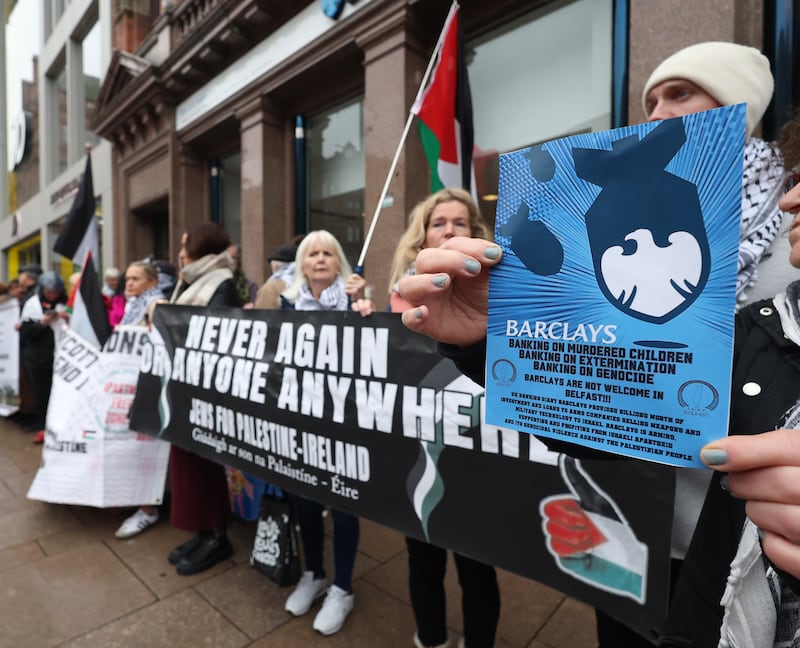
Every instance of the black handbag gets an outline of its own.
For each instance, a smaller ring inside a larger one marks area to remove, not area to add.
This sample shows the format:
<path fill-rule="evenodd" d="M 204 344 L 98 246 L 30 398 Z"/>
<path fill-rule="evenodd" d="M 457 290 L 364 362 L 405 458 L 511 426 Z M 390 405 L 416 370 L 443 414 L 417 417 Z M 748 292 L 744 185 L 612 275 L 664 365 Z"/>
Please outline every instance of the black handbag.
<path fill-rule="evenodd" d="M 301 574 L 301 559 L 299 553 L 297 534 L 291 501 L 279 488 L 269 485 L 262 497 L 255 538 L 250 560 L 251 565 L 281 587 L 292 586 L 299 581 Z"/>

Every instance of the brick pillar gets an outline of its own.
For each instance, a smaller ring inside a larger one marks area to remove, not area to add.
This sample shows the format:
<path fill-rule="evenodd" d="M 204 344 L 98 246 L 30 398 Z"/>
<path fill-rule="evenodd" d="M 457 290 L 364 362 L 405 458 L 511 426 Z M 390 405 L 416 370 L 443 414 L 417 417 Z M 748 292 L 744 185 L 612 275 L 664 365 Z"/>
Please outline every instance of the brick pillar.
<path fill-rule="evenodd" d="M 260 284 L 267 276 L 266 257 L 271 250 L 291 238 L 293 234 L 293 206 L 290 169 L 293 156 L 290 136 L 292 132 L 290 121 L 280 107 L 266 99 L 258 98 L 236 111 L 236 117 L 240 120 L 241 155 L 241 243 L 242 269 L 246 276 Z"/>
<path fill-rule="evenodd" d="M 114 7 L 113 34 L 113 48 L 129 52 L 134 52 L 144 39 L 150 30 L 153 22 L 157 16 L 151 16 L 151 9 L 152 3 L 148 0 L 115 0 Z"/>

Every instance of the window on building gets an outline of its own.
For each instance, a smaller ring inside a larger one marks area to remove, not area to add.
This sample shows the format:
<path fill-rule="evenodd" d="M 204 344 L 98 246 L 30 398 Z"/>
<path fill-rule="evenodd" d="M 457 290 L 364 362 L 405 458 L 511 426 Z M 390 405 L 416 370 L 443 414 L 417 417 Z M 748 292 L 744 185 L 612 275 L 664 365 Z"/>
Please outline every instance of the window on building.
<path fill-rule="evenodd" d="M 365 170 L 365 162 L 363 132 L 363 96 L 309 118 L 305 134 L 308 171 L 308 230 L 324 229 L 330 231 L 342 245 L 349 260 L 354 263 L 360 251 L 363 233 Z"/>
<path fill-rule="evenodd" d="M 57 25 L 64 13 L 65 9 L 65 0 L 46 0 L 42 3 L 45 17 L 45 38 L 49 37 L 55 29 Z"/>
<path fill-rule="evenodd" d="M 241 246 L 242 224 L 241 199 L 241 153 L 237 152 L 214 162 L 218 165 L 218 180 L 219 192 L 218 203 L 220 207 L 220 216 L 218 220 L 226 230 L 234 243 Z M 212 176 L 212 195 L 214 180 Z"/>
<path fill-rule="evenodd" d="M 48 179 L 52 180 L 59 174 L 66 170 L 68 163 L 68 122 L 67 118 L 68 108 L 67 104 L 68 96 L 66 66 L 62 65 L 54 74 L 49 74 L 47 80 L 47 91 L 49 98 L 45 106 L 48 111 L 48 122 L 52 127 L 45 130 L 46 136 L 49 140 L 48 150 L 50 155 L 50 166 L 51 172 Z"/>
<path fill-rule="evenodd" d="M 100 141 L 100 137 L 89 128 L 89 121 L 96 108 L 98 95 L 103 72 L 100 68 L 101 57 L 100 28 L 100 23 L 96 21 L 81 43 L 81 50 L 83 77 L 84 109 L 83 113 L 84 117 L 85 140 L 94 148 Z"/>
<path fill-rule="evenodd" d="M 476 178 L 483 214 L 493 213 L 498 181 L 497 155 L 540 142 L 577 133 L 611 128 L 612 87 L 613 0 L 561 0 L 549 4 L 467 43 L 467 57 L 474 114 Z"/>

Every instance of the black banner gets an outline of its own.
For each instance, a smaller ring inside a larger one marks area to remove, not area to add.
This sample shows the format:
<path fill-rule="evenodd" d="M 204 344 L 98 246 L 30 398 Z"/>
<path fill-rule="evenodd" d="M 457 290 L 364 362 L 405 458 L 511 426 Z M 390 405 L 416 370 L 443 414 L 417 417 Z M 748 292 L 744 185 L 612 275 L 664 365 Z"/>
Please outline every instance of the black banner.
<path fill-rule="evenodd" d="M 674 476 L 671 468 L 633 460 L 580 461 L 548 451 L 538 439 L 524 433 L 483 425 L 483 389 L 459 373 L 452 363 L 438 355 L 433 341 L 407 331 L 396 314 L 381 313 L 362 319 L 357 313 L 238 310 L 169 306 L 156 308 L 150 347 L 142 348 L 142 367 L 131 417 L 131 428 L 167 440 L 206 457 L 263 478 L 287 490 L 370 519 L 410 535 L 537 580 L 600 608 L 644 632 L 661 625 L 666 607 Z"/>

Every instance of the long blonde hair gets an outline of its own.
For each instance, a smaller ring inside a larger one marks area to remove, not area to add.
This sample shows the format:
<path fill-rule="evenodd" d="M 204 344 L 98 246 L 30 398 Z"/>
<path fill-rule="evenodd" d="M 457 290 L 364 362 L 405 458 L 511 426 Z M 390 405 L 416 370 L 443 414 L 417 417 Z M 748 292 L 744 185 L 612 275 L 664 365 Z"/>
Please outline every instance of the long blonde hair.
<path fill-rule="evenodd" d="M 292 283 L 281 295 L 292 304 L 296 300 L 303 285 L 308 283 L 302 269 L 302 263 L 312 243 L 317 240 L 334 251 L 338 261 L 339 267 L 338 278 L 344 279 L 352 273 L 351 267 L 338 240 L 329 232 L 325 230 L 314 230 L 305 235 L 296 252 L 294 278 Z"/>
<path fill-rule="evenodd" d="M 467 209 L 469 217 L 470 235 L 473 237 L 489 239 L 491 236 L 489 228 L 483 219 L 470 193 L 462 189 L 456 188 L 445 188 L 430 195 L 415 206 L 411 212 L 408 225 L 398 244 L 394 256 L 391 269 L 389 284 L 389 294 L 393 291 L 395 285 L 407 272 L 413 265 L 417 255 L 424 246 L 427 230 L 432 213 L 438 204 L 454 201 L 462 203 Z"/>

